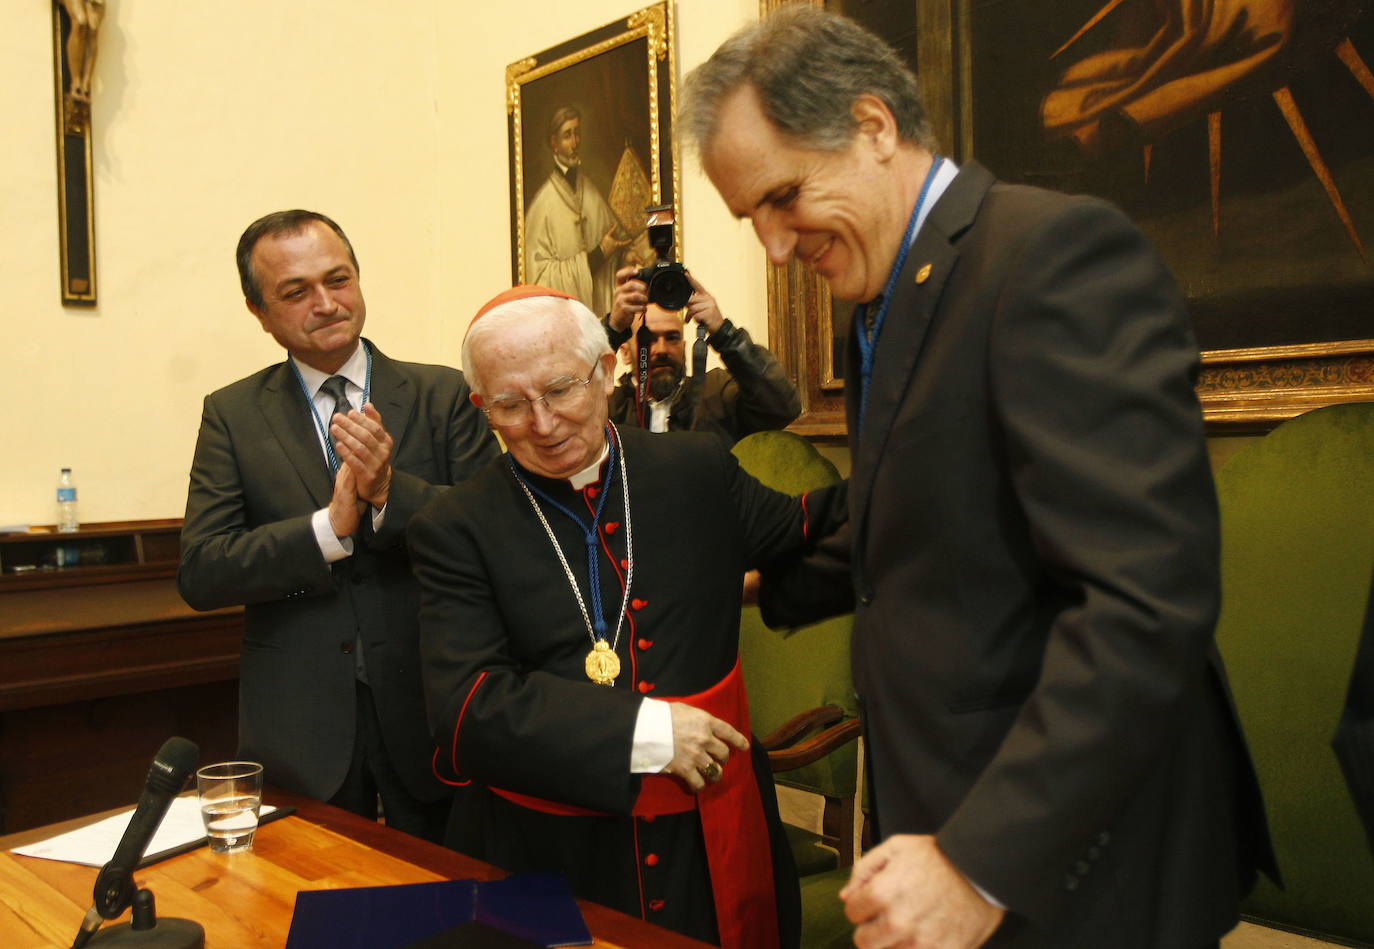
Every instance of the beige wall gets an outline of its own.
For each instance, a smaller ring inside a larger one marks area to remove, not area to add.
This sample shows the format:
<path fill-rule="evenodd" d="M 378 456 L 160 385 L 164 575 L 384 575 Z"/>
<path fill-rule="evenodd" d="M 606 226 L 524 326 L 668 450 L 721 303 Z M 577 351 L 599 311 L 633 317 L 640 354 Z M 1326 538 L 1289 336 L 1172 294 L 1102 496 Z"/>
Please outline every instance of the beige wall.
<path fill-rule="evenodd" d="M 53 522 L 53 488 L 59 466 L 74 467 L 84 521 L 180 516 L 203 394 L 280 359 L 281 351 L 243 307 L 231 255 L 241 228 L 262 212 L 294 205 L 326 210 L 346 227 L 359 254 L 369 307 L 368 333 L 388 354 L 407 359 L 454 363 L 467 315 L 509 279 L 506 120 L 503 103 L 505 65 L 622 16 L 640 5 L 638 0 L 514 0 L 494 5 L 433 0 L 388 6 L 369 0 L 246 0 L 216 7 L 211 22 L 198 4 L 112 3 L 101 37 L 95 105 L 97 237 L 101 305 L 91 310 L 59 305 L 49 6 L 37 0 L 9 5 L 0 39 L 0 109 L 9 146 L 0 150 L 0 274 L 5 406 L 0 429 L 0 524 Z M 681 160 L 686 259 L 735 321 L 766 337 L 764 260 L 750 229 L 729 216 L 689 155 Z M 757 10 L 756 0 L 686 0 L 677 6 L 679 78 Z M 1213 444 L 1214 462 L 1223 461 L 1238 440 Z"/>
<path fill-rule="evenodd" d="M 0 108 L 9 145 L 0 150 L 0 229 L 6 410 L 0 419 L 0 524 L 53 522 L 53 486 L 60 465 L 76 470 L 83 521 L 180 516 L 203 394 L 280 359 L 281 351 L 243 307 L 231 256 L 241 229 L 259 213 L 296 205 L 327 211 L 347 229 L 358 251 L 369 308 L 368 334 L 389 354 L 412 360 L 454 362 L 467 314 L 509 280 L 506 138 L 503 87 L 505 65 L 643 6 L 635 0 L 469 4 L 434 0 L 387 6 L 371 0 L 246 0 L 209 9 L 198 4 L 112 3 L 101 36 L 94 123 L 99 306 L 90 310 L 59 305 L 49 5 L 35 0 L 6 5 L 6 29 L 0 32 Z M 731 318 L 764 335 L 763 258 L 749 229 L 729 218 L 690 159 L 683 161 L 684 248 Z M 679 73 L 704 58 L 726 34 L 755 15 L 756 0 L 688 0 L 679 6 Z"/>

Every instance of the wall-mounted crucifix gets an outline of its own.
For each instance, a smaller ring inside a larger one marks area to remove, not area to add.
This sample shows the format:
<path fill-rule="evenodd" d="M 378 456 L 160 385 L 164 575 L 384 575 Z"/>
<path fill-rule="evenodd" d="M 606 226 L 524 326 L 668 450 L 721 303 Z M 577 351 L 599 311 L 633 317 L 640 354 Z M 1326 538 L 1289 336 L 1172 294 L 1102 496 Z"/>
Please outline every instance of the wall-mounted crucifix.
<path fill-rule="evenodd" d="M 91 105 L 93 74 L 97 51 L 98 32 L 105 14 L 106 0 L 53 0 L 53 32 L 61 289 L 63 305 L 94 306 L 96 301 Z"/>

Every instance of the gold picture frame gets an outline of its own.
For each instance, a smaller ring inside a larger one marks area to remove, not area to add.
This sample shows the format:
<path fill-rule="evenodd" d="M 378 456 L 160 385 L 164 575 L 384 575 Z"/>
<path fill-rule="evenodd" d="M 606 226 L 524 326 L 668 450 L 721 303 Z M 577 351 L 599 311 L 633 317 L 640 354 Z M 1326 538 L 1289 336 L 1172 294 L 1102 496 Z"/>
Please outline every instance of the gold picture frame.
<path fill-rule="evenodd" d="M 669 204 L 673 208 L 675 245 L 681 257 L 680 178 L 671 123 L 676 101 L 675 36 L 672 5 L 666 2 L 650 6 L 506 67 L 506 106 L 509 134 L 512 280 L 517 283 L 539 283 L 573 294 L 600 316 L 608 312 L 615 268 L 628 263 L 647 264 L 654 258 L 644 231 L 644 208 Z"/>
<path fill-rule="evenodd" d="M 1259 345 L 1226 345 L 1202 350 L 1198 391 L 1209 431 L 1265 431 L 1287 418 L 1324 405 L 1374 399 L 1374 338 L 1363 338 L 1361 311 L 1352 308 L 1344 312 L 1342 330 L 1330 335 L 1360 338 L 1304 339 L 1302 303 L 1293 303 L 1294 287 L 1282 305 L 1261 297 L 1231 306 L 1256 320 L 1283 320 L 1287 337 Z M 794 263 L 785 268 L 768 268 L 769 337 L 782 363 L 803 394 L 803 414 L 792 427 L 803 434 L 834 437 L 844 434 L 843 383 L 836 366 L 836 340 L 845 334 L 823 282 Z M 979 155 L 973 141 L 978 122 L 986 120 L 975 99 L 981 50 L 973 34 L 974 12 L 971 0 L 911 0 L 911 19 L 894 24 L 894 30 L 915 34 L 912 43 L 924 100 L 938 140 L 958 162 Z M 1026 32 L 1012 27 L 989 33 L 1024 47 Z M 1180 251 L 1155 237 L 1167 261 L 1178 270 Z M 1368 182 L 1347 183 L 1347 192 L 1358 200 L 1370 190 Z M 794 0 L 841 10 L 844 0 Z M 761 0 L 762 16 L 789 0 Z M 1371 230 L 1369 218 L 1356 215 L 1355 224 Z M 1368 37 L 1372 25 L 1366 16 L 1359 37 Z M 997 7 L 977 10 L 979 16 L 996 16 Z M 1374 50 L 1356 41 L 1356 47 L 1373 59 Z M 1365 100 L 1370 116 L 1374 116 L 1374 101 Z M 1007 82 L 1024 81 L 1013 72 Z M 1249 262 L 1242 258 L 1234 266 L 1243 267 Z M 1226 139 L 1235 153 L 1235 139 Z"/>

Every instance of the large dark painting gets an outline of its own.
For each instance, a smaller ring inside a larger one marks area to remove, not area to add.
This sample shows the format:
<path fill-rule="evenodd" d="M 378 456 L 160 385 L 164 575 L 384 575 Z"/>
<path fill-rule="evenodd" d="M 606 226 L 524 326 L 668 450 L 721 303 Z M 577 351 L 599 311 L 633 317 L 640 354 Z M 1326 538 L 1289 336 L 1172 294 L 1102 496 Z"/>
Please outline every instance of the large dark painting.
<path fill-rule="evenodd" d="M 1201 348 L 1217 350 L 1374 338 L 1374 270 L 1364 245 L 1374 241 L 1374 89 L 1361 86 L 1361 59 L 1374 59 L 1374 21 L 1353 0 L 1123 0 L 1059 0 L 1048 4 L 971 4 L 967 31 L 971 70 L 971 124 L 961 146 L 1004 179 L 1099 195 L 1120 204 L 1157 243 L 1188 295 Z"/>
<path fill-rule="evenodd" d="M 916 69 L 944 151 L 960 162 L 976 158 L 1004 180 L 1102 196 L 1122 206 L 1153 239 L 1186 292 L 1204 359 L 1199 391 L 1210 424 L 1260 429 L 1319 404 L 1374 398 L 1374 74 L 1374 17 L 1360 0 L 1069 0 L 1042 3 L 1010 3 L 979 0 L 826 0 L 825 4 L 887 37 Z M 796 273 L 770 282 L 770 310 L 782 340 L 819 351 L 809 359 L 829 385 L 817 391 L 818 422 L 836 418 L 827 409 L 843 382 L 824 370 L 834 365 L 833 348 L 847 329 L 844 311 L 832 313 L 824 291 Z M 813 314 L 818 325 L 793 329 L 785 313 Z"/>

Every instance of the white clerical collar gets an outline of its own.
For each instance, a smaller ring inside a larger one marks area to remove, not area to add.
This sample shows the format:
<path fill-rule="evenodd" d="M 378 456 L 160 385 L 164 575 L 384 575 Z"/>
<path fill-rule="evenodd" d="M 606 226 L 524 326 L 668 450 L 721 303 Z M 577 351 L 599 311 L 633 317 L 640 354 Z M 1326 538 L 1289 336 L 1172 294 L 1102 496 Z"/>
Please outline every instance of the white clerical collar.
<path fill-rule="evenodd" d="M 571 476 L 568 480 L 572 489 L 579 491 L 600 479 L 600 467 L 609 454 L 609 442 L 603 446 L 603 451 L 595 462 Z"/>
<path fill-rule="evenodd" d="M 356 344 L 354 352 L 335 374 L 326 373 L 307 365 L 293 355 L 289 357 L 299 372 L 307 390 L 313 400 L 326 380 L 333 375 L 338 375 L 343 377 L 360 391 L 366 389 L 367 375 L 367 357 L 360 338 Z"/>
<path fill-rule="evenodd" d="M 562 173 L 565 178 L 569 170 L 580 167 L 566 164 L 556 155 L 554 157 L 555 163 L 561 173 Z"/>

